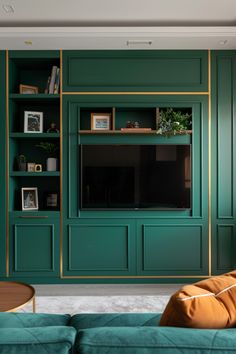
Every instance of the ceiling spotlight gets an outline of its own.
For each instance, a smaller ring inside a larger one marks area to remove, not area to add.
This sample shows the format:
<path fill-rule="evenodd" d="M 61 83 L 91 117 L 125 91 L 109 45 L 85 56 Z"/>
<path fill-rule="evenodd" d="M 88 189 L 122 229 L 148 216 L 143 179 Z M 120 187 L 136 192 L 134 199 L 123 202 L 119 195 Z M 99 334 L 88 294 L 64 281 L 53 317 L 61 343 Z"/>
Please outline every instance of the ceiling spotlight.
<path fill-rule="evenodd" d="M 129 40 L 126 42 L 127 46 L 132 45 L 152 45 L 152 40 Z"/>
<path fill-rule="evenodd" d="M 223 40 L 219 41 L 219 44 L 222 45 L 222 46 L 227 44 L 228 42 L 228 40 Z"/>
<path fill-rule="evenodd" d="M 26 45 L 32 45 L 34 43 L 30 40 L 25 40 L 24 43 Z"/>
<path fill-rule="evenodd" d="M 6 14 L 7 13 L 14 13 L 14 9 L 13 5 L 8 4 L 4 4 L 3 6 L 2 4 L 2 7 Z"/>

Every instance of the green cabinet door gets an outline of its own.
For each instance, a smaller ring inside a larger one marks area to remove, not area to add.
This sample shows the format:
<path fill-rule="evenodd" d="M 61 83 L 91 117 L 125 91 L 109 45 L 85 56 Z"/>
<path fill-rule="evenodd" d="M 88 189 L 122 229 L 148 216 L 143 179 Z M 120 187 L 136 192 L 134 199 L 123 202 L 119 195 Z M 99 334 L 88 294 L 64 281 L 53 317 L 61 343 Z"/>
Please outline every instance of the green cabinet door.
<path fill-rule="evenodd" d="M 24 218 L 15 216 L 16 217 L 11 217 L 10 228 L 10 253 L 9 257 L 10 263 L 10 276 L 15 277 L 56 277 L 59 273 L 59 244 L 60 234 L 59 219 L 51 218 L 42 219 L 37 217 L 36 218 L 24 216 Z"/>

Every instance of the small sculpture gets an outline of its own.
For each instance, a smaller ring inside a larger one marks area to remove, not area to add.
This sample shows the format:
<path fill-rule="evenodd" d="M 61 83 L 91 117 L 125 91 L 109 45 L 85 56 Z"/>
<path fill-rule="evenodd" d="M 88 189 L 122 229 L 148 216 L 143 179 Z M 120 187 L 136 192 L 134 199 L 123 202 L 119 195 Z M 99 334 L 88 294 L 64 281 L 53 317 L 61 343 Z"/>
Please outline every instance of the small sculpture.
<path fill-rule="evenodd" d="M 50 125 L 50 127 L 47 131 L 47 133 L 59 133 L 59 131 L 56 127 L 56 125 L 53 121 Z"/>
<path fill-rule="evenodd" d="M 21 155 L 23 154 L 19 155 L 17 158 L 18 168 L 19 171 L 26 171 L 26 159 L 25 155 Z"/>

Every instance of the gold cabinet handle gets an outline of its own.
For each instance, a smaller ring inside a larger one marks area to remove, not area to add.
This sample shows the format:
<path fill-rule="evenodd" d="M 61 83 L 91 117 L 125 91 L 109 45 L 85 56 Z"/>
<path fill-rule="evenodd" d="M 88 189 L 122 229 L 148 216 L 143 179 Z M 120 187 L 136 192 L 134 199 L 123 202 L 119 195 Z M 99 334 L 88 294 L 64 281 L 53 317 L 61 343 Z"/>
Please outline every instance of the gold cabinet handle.
<path fill-rule="evenodd" d="M 45 219 L 49 217 L 45 215 L 41 215 L 43 216 L 19 216 L 19 218 L 31 219 L 35 218 L 36 219 Z"/>

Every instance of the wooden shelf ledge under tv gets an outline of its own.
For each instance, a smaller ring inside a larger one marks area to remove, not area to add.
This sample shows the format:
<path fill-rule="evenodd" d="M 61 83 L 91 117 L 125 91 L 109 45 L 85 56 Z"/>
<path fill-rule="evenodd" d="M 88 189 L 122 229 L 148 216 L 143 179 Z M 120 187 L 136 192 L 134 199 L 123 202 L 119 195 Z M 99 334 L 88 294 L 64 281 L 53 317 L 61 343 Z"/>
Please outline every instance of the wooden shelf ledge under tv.
<path fill-rule="evenodd" d="M 168 135 L 188 135 L 192 134 L 192 130 L 188 130 L 176 132 L 165 134 L 161 134 L 157 132 L 157 130 L 148 130 L 140 128 L 136 129 L 132 128 L 123 128 L 123 130 L 79 130 L 79 134 L 90 134 L 94 135 L 99 134 L 111 134 L 109 135 L 115 134 L 119 135 L 130 134 L 150 134 L 163 136 Z"/>

